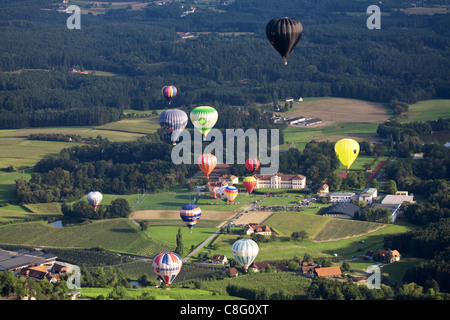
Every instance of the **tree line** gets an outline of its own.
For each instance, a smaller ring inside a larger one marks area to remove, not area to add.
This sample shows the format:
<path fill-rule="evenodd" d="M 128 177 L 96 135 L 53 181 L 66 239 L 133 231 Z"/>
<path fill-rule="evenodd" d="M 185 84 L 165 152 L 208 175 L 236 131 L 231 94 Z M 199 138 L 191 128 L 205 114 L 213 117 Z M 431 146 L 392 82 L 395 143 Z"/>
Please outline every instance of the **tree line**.
<path fill-rule="evenodd" d="M 242 0 L 220 7 L 220 12 L 202 8 L 182 19 L 178 14 L 182 3 L 160 6 L 151 3 L 143 10 L 108 10 L 105 15 L 82 15 L 83 28 L 72 33 L 65 27 L 67 15 L 50 10 L 39 10 L 49 5 L 44 1 L 18 1 L 7 3 L 1 15 L 1 31 L 0 46 L 6 51 L 0 58 L 0 128 L 19 128 L 29 126 L 70 125 L 97 125 L 120 118 L 123 109 L 155 110 L 167 105 L 160 91 L 164 85 L 173 84 L 180 90 L 172 107 L 208 104 L 227 106 L 274 102 L 287 96 L 334 96 L 394 103 L 390 106 L 399 112 L 404 104 L 426 99 L 450 97 L 447 88 L 449 74 L 448 59 L 443 53 L 449 42 L 446 32 L 449 15 L 407 15 L 399 11 L 392 11 L 393 5 L 383 3 L 382 8 L 390 14 L 383 17 L 383 33 L 369 31 L 366 27 L 366 15 L 356 16 L 344 12 L 365 12 L 368 3 L 346 0 L 335 3 L 331 1 L 282 2 L 269 0 L 262 6 L 255 0 Z M 300 19 L 305 26 L 305 34 L 291 56 L 287 67 L 282 64 L 281 59 L 265 37 L 264 27 L 274 14 L 288 12 Z M 175 30 L 198 33 L 194 39 L 179 40 Z M 91 74 L 72 74 L 67 70 L 74 66 L 89 70 Z M 113 76 L 107 77 L 96 71 L 112 72 Z"/>
<path fill-rule="evenodd" d="M 36 164 L 35 169 L 30 181 L 26 182 L 22 179 L 16 180 L 16 199 L 17 203 L 62 202 L 69 202 L 79 199 L 88 192 L 94 190 L 99 190 L 103 193 L 118 194 L 130 194 L 144 191 L 155 192 L 166 190 L 185 182 L 186 178 L 191 176 L 199 170 L 198 166 L 190 165 L 176 165 L 171 161 L 169 145 L 161 142 L 151 142 L 152 136 L 155 141 L 159 141 L 158 134 L 153 134 L 134 142 L 118 143 L 104 142 L 99 145 L 84 145 L 62 150 L 60 154 L 43 159 Z"/>

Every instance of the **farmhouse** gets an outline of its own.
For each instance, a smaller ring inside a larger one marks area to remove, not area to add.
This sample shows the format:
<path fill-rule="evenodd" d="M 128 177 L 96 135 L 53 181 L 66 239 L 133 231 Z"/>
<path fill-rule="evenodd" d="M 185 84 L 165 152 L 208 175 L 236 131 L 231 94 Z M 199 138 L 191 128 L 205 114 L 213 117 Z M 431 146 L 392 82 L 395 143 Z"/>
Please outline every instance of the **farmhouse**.
<path fill-rule="evenodd" d="M 384 262 L 391 263 L 400 261 L 401 255 L 397 250 L 380 250 L 372 255 L 375 261 L 379 261 Z"/>
<path fill-rule="evenodd" d="M 256 188 L 268 188 L 277 189 L 281 188 L 294 189 L 304 189 L 306 186 L 306 177 L 302 175 L 298 174 L 297 175 L 293 174 L 282 174 L 278 173 L 273 175 L 254 175 L 254 177 L 257 181 Z"/>
<path fill-rule="evenodd" d="M 325 216 L 329 216 L 337 218 L 352 219 L 354 218 L 355 213 L 357 213 L 360 209 L 360 207 L 352 204 L 353 203 L 342 202 L 331 206 L 324 211 L 322 215 Z"/>
<path fill-rule="evenodd" d="M 314 274 L 314 270 L 317 268 L 319 268 L 321 267 L 313 262 L 306 262 L 301 260 L 299 270 L 301 274 Z"/>
<path fill-rule="evenodd" d="M 255 272 L 259 272 L 264 269 L 265 269 L 270 266 L 268 263 L 260 262 L 258 263 L 252 263 L 252 265 L 250 265 L 249 269 L 251 269 Z"/>
<path fill-rule="evenodd" d="M 272 235 L 271 230 L 268 226 L 256 224 L 257 223 L 249 223 L 246 227 L 246 234 L 250 235 L 251 234 L 256 233 L 254 234 L 268 235 Z"/>
<path fill-rule="evenodd" d="M 333 277 L 339 277 L 343 274 L 342 273 L 339 266 L 334 266 L 332 267 L 328 267 L 318 268 L 314 269 L 314 274 L 318 277 L 328 277 L 326 278 Z"/>
<path fill-rule="evenodd" d="M 237 277 L 239 273 L 239 272 L 235 267 L 231 267 L 233 268 L 230 268 L 228 272 L 229 272 L 230 276 L 232 276 Z"/>
<path fill-rule="evenodd" d="M 318 193 L 321 194 L 328 194 L 329 192 L 329 186 L 327 184 L 323 184 L 321 188 L 320 188 Z"/>
<path fill-rule="evenodd" d="M 223 175 L 217 180 L 220 182 L 225 182 L 229 185 L 237 184 L 239 181 L 238 177 L 233 175 L 231 175 L 225 174 L 227 175 Z"/>
<path fill-rule="evenodd" d="M 215 254 L 217 255 L 213 255 L 211 259 L 211 262 L 215 264 L 226 264 L 228 261 L 226 256 L 224 255 L 219 255 Z"/>

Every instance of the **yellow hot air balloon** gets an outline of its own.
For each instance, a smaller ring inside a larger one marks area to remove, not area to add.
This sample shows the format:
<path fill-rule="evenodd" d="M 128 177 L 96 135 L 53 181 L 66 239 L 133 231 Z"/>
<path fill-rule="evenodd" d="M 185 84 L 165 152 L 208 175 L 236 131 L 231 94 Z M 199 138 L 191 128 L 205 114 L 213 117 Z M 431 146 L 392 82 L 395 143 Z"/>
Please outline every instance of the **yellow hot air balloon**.
<path fill-rule="evenodd" d="M 335 151 L 338 157 L 342 164 L 346 167 L 347 171 L 347 173 L 350 167 L 357 157 L 359 153 L 360 147 L 358 142 L 352 139 L 346 139 L 342 139 L 336 142 L 335 147 Z"/>

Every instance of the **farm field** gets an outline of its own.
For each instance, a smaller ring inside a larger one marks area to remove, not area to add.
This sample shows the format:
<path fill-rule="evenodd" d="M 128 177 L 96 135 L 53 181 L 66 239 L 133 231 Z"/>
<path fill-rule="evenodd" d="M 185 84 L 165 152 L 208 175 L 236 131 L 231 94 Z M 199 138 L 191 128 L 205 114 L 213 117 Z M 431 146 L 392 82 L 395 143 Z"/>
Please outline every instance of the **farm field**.
<path fill-rule="evenodd" d="M 421 101 L 411 105 L 409 105 L 408 111 L 404 113 L 399 121 L 400 122 L 426 121 L 431 120 L 436 120 L 440 118 L 450 118 L 450 100 L 431 100 Z"/>
<path fill-rule="evenodd" d="M 354 99 L 338 98 L 329 98 L 327 99 L 320 99 L 312 101 L 294 102 L 293 104 L 293 108 L 286 112 L 282 113 L 284 117 L 294 117 L 303 116 L 306 118 L 319 118 L 331 124 L 343 122 L 380 123 L 384 122 L 388 119 L 387 110 L 381 103 L 372 102 Z"/>
<path fill-rule="evenodd" d="M 197 195 L 197 192 L 189 192 L 182 188 L 176 188 L 169 191 L 160 192 L 156 193 L 147 193 L 143 199 L 139 203 L 134 209 L 138 211 L 151 210 L 156 210 L 163 211 L 170 210 L 174 211 L 177 210 L 179 211 L 183 205 L 193 203 Z"/>
<path fill-rule="evenodd" d="M 330 256 L 336 253 L 345 257 L 356 256 L 369 250 L 377 250 L 383 247 L 383 239 L 386 234 L 392 234 L 404 232 L 410 230 L 410 226 L 399 223 L 394 225 L 387 225 L 376 223 L 339 219 L 302 213 L 276 212 L 264 223 L 278 233 L 278 241 L 272 242 L 260 243 L 260 251 L 255 261 L 289 259 L 295 256 L 302 256 L 307 253 L 314 257 Z M 230 255 L 231 251 L 231 246 L 239 237 L 235 234 L 222 234 L 213 242 L 215 249 L 211 254 L 221 254 Z M 308 234 L 310 240 L 293 242 L 290 238 L 291 232 L 305 230 Z M 364 243 L 359 242 L 364 239 Z"/>
<path fill-rule="evenodd" d="M 224 295 L 217 295 L 212 291 L 200 289 L 182 288 L 176 288 L 173 284 L 170 290 L 166 290 L 163 288 L 147 287 L 143 289 L 127 289 L 129 299 L 138 299 L 144 293 L 149 296 L 155 298 L 155 300 L 243 300 L 243 299 L 223 294 Z M 106 297 L 112 292 L 113 288 L 81 288 L 81 298 L 78 300 L 90 300 L 94 299 L 100 295 Z"/>
<path fill-rule="evenodd" d="M 138 231 L 136 226 L 129 219 L 111 219 L 97 221 L 81 225 L 76 225 L 62 228 L 53 226 L 44 222 L 35 222 L 11 224 L 0 227 L 0 243 L 7 244 L 16 244 L 34 246 L 43 246 L 65 248 L 85 248 L 100 247 L 114 252 L 118 252 L 148 256 L 152 256 L 163 250 L 172 250 L 175 248 L 150 239 L 144 234 Z"/>
<path fill-rule="evenodd" d="M 203 228 L 197 225 L 192 229 L 192 233 L 190 233 L 189 229 L 185 224 L 178 226 L 151 226 L 147 229 L 145 233 L 152 239 L 154 239 L 169 246 L 176 247 L 176 236 L 180 227 L 183 240 L 183 245 L 188 251 L 192 246 L 196 247 L 201 244 L 204 240 L 217 231 L 217 228 Z"/>
<path fill-rule="evenodd" d="M 199 205 L 203 210 L 222 211 L 231 211 L 237 213 L 249 207 L 251 203 L 260 199 L 264 196 L 260 195 L 248 195 L 247 192 L 241 192 L 235 199 L 232 204 L 228 204 L 220 199 L 212 199 L 209 194 L 205 194 L 199 197 L 195 204 Z"/>
<path fill-rule="evenodd" d="M 147 129 L 139 133 L 125 131 L 130 128 L 128 123 L 117 125 L 119 124 L 115 123 L 114 130 L 104 126 L 93 128 L 74 128 L 70 127 L 50 128 L 21 129 L 13 130 L 0 130 L 0 168 L 5 168 L 12 166 L 17 169 L 31 167 L 44 157 L 50 154 L 58 154 L 62 149 L 71 147 L 79 144 L 70 142 L 54 141 L 28 140 L 28 135 L 33 134 L 45 133 L 50 134 L 71 134 L 78 135 L 84 138 L 100 136 L 114 142 L 132 141 L 150 132 L 154 132 L 153 129 Z M 121 125 L 123 126 L 121 131 Z"/>
<path fill-rule="evenodd" d="M 179 210 L 174 211 L 170 210 L 139 210 L 132 213 L 129 218 L 135 220 L 180 220 L 180 215 Z M 221 221 L 224 220 L 229 219 L 235 215 L 232 213 L 221 211 L 202 211 L 201 219 L 205 218 L 209 220 L 217 220 Z"/>
<path fill-rule="evenodd" d="M 241 216 L 233 222 L 236 225 L 245 225 L 251 223 L 263 224 L 263 223 L 273 215 L 273 212 L 257 211 L 249 211 Z"/>

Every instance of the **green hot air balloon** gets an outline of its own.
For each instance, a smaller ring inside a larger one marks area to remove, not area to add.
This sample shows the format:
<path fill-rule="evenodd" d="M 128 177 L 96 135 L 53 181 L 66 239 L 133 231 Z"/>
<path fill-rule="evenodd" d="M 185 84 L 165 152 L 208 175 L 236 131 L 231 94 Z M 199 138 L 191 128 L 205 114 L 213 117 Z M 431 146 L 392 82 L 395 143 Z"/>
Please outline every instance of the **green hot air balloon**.
<path fill-rule="evenodd" d="M 218 119 L 218 112 L 213 107 L 207 106 L 200 106 L 193 109 L 190 114 L 190 119 L 193 124 L 199 131 L 203 137 L 203 141 L 205 141 L 208 134 L 213 127 L 216 123 Z"/>

